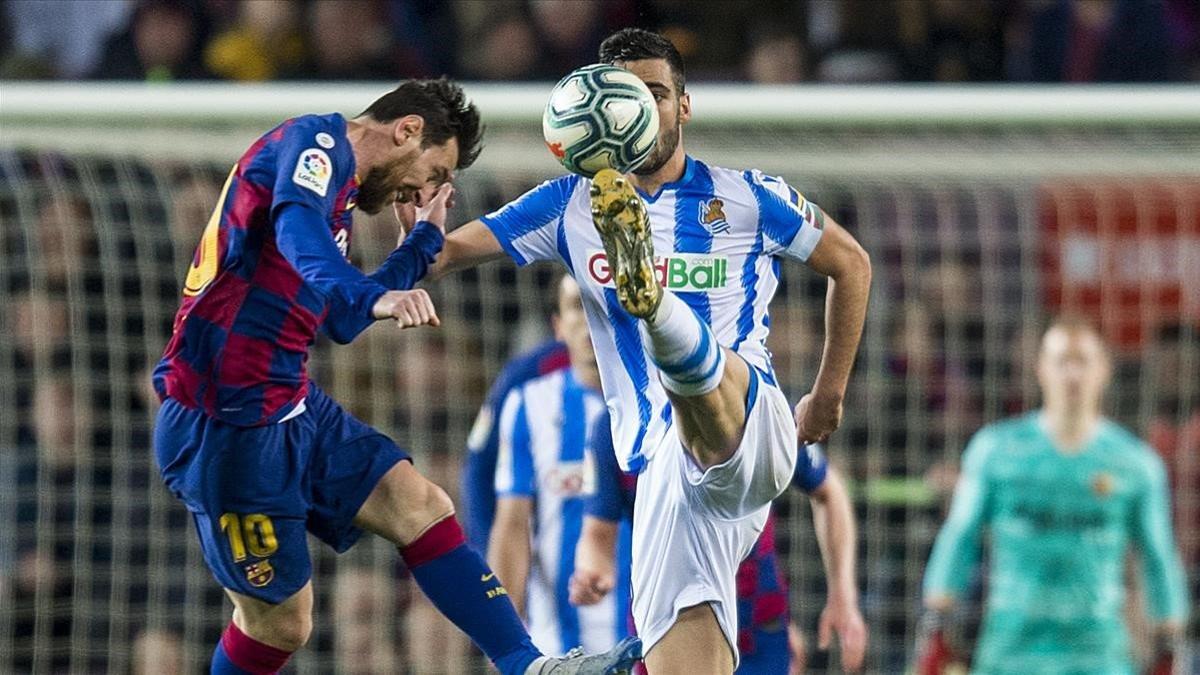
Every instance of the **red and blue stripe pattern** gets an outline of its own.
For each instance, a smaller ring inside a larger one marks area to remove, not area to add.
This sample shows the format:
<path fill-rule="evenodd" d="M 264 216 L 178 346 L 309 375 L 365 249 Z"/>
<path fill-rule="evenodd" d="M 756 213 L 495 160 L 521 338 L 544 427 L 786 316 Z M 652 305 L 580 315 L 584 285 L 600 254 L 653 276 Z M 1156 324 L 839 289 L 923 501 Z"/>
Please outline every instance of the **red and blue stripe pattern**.
<path fill-rule="evenodd" d="M 292 411 L 307 394 L 307 352 L 329 309 L 324 295 L 307 283 L 276 247 L 273 215 L 283 203 L 300 202 L 319 208 L 327 217 L 333 235 L 349 242 L 350 219 L 347 206 L 358 195 L 353 156 L 345 132 L 345 120 L 339 115 L 301 117 L 286 122 L 257 140 L 236 163 L 194 258 L 171 338 L 153 376 L 158 395 L 173 398 L 187 407 L 204 409 L 210 416 L 236 425 L 253 426 L 276 422 Z M 332 177 L 325 197 L 292 180 L 300 152 L 311 153 L 317 144 L 330 159 Z"/>

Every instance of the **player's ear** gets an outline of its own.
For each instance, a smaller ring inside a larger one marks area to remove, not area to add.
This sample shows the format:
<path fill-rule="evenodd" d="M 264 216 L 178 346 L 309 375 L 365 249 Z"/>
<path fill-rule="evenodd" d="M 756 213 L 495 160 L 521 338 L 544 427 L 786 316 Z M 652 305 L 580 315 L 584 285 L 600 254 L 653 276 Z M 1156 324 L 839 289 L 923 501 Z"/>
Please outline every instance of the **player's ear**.
<path fill-rule="evenodd" d="M 679 120 L 681 124 L 686 123 L 690 120 L 691 114 L 691 106 L 690 93 L 685 91 L 679 98 L 679 102 L 680 106 L 679 111 Z"/>
<path fill-rule="evenodd" d="M 393 129 L 394 141 L 397 146 L 402 145 L 407 142 L 410 138 L 419 137 L 423 131 L 424 124 L 424 120 L 420 115 L 411 114 L 400 118 L 394 122 Z"/>

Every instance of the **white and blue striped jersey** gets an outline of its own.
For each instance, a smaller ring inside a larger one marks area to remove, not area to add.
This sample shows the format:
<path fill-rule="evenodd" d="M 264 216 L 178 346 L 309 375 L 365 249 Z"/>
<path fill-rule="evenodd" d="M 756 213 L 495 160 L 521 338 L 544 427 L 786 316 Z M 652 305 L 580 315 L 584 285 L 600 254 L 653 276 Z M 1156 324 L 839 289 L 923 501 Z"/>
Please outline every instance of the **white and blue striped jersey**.
<path fill-rule="evenodd" d="M 590 429 L 605 411 L 602 396 L 580 384 L 568 369 L 541 376 L 510 392 L 501 411 L 495 487 L 497 497 L 526 497 L 534 500 L 533 552 L 527 586 L 527 616 L 530 634 L 536 646 L 547 654 L 560 655 L 580 644 L 589 652 L 602 652 L 612 647 L 624 634 L 624 623 L 618 620 L 616 605 L 612 595 L 596 605 L 575 608 L 568 600 L 568 582 L 574 570 L 576 545 L 579 539 L 588 498 L 595 492 L 595 463 L 587 447 Z"/>
<path fill-rule="evenodd" d="M 780 179 L 754 171 L 739 171 L 710 166 L 689 157 L 682 179 L 665 185 L 655 195 L 641 194 L 649 210 L 659 282 L 689 304 L 710 325 L 719 343 L 732 349 L 763 372 L 768 383 L 775 382 L 766 343 L 769 328 L 768 305 L 778 287 L 781 257 L 806 261 L 822 235 L 823 217 L 820 210 Z M 579 282 L 613 427 L 614 444 L 623 470 L 639 472 L 670 425 L 670 404 L 641 340 L 637 323 L 619 304 L 601 241 L 593 225 L 589 197 L 590 180 L 571 174 L 544 183 L 482 219 L 517 264 L 551 260 L 562 262 Z"/>

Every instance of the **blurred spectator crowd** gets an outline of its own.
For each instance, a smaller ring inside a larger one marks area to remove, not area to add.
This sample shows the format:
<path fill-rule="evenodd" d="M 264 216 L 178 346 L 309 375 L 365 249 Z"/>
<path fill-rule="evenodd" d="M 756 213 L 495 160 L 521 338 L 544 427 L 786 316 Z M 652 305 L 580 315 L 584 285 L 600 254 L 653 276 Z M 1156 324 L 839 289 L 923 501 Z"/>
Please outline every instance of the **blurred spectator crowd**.
<path fill-rule="evenodd" d="M 681 50 L 693 80 L 769 82 L 1155 82 L 1200 80 L 1200 3 L 1190 0 L 289 0 L 8 0 L 0 14 L 0 79 L 197 80 L 381 80 L 446 75 L 465 80 L 554 80 L 573 67 L 593 62 L 602 37 L 615 29 L 634 25 L 658 29 Z"/>

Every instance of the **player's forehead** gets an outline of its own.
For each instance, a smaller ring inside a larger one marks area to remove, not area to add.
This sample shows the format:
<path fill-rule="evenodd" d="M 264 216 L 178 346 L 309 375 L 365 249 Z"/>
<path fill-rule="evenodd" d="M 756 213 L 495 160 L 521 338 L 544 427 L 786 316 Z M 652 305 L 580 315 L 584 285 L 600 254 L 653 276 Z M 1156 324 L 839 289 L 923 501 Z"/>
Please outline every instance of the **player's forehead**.
<path fill-rule="evenodd" d="M 670 64 L 665 58 L 650 58 L 624 61 L 615 61 L 613 65 L 628 70 L 637 76 L 654 92 L 656 87 L 664 89 L 669 93 L 674 91 L 673 84 L 674 79 Z"/>
<path fill-rule="evenodd" d="M 442 144 L 431 146 L 429 150 L 432 156 L 432 162 L 435 173 L 442 173 L 447 174 L 443 177 L 449 180 L 449 176 L 457 166 L 459 158 L 459 145 L 456 137 L 452 136 Z"/>
<path fill-rule="evenodd" d="M 1106 351 L 1099 335 L 1093 330 L 1081 327 L 1056 325 L 1047 330 L 1043 338 L 1041 348 L 1044 355 L 1052 357 L 1059 357 L 1070 356 L 1102 359 Z"/>

